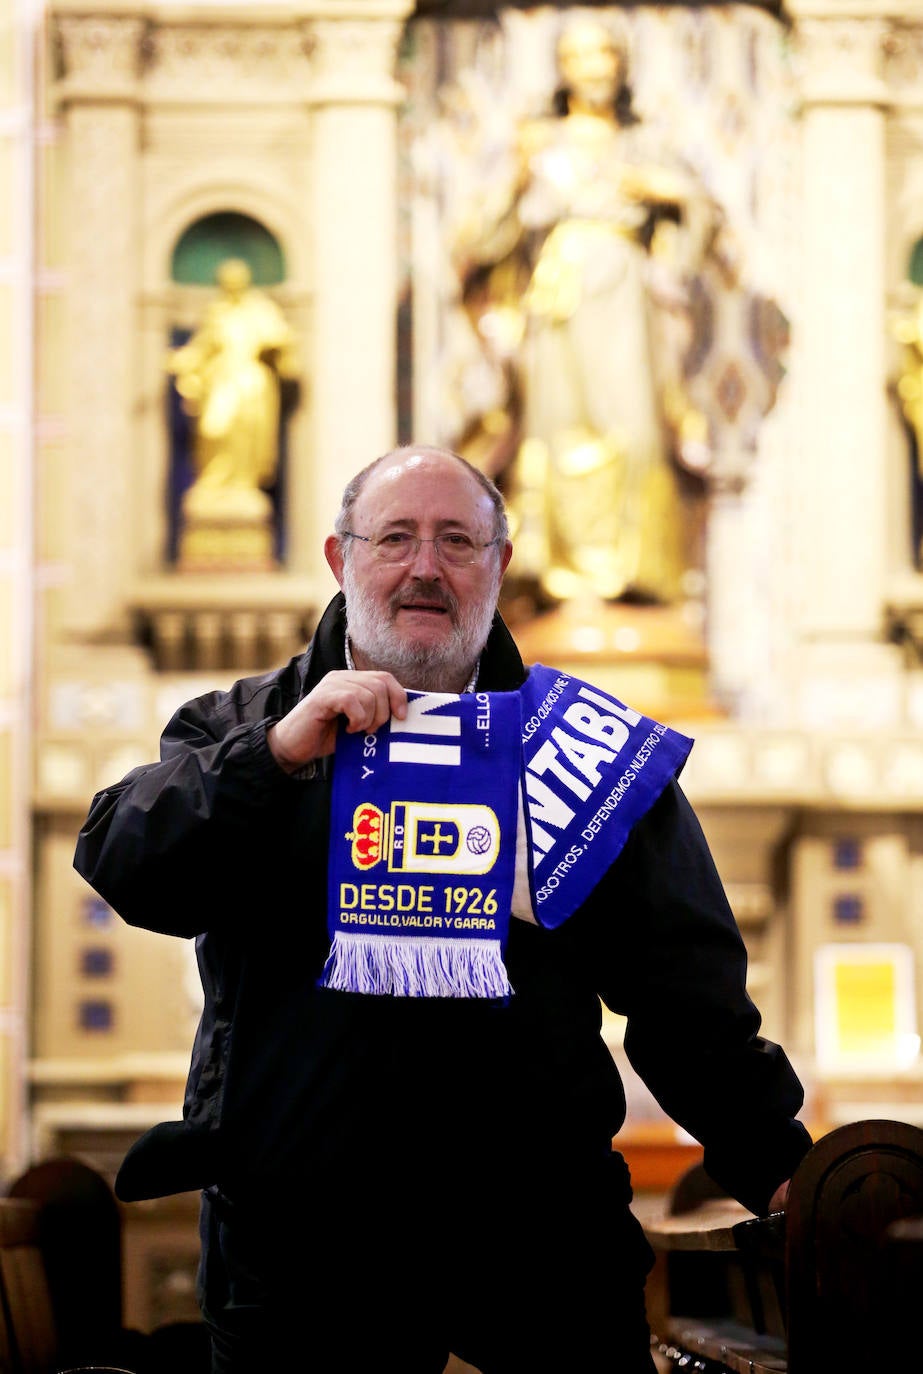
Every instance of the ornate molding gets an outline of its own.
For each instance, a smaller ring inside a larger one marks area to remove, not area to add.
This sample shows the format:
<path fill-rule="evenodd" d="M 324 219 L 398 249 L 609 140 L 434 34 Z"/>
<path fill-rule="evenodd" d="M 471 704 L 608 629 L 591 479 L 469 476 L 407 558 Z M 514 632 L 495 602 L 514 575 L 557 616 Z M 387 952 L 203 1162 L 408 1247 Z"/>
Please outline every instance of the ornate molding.
<path fill-rule="evenodd" d="M 61 101 L 85 99 L 102 100 L 130 100 L 135 98 L 143 60 L 144 39 L 148 28 L 147 21 L 141 17 L 95 14 L 82 16 L 59 16 L 56 21 L 55 34 L 62 77 L 58 90 Z"/>
<path fill-rule="evenodd" d="M 884 76 L 890 92 L 903 103 L 923 105 L 923 23 L 902 22 L 897 21 L 889 29 L 883 40 Z"/>
<path fill-rule="evenodd" d="M 805 17 L 798 22 L 797 34 L 801 76 L 801 94 L 805 105 L 823 105 L 834 104 L 856 106 L 887 104 L 888 94 L 884 79 L 885 39 L 888 25 L 882 19 L 835 16 L 831 18 Z"/>
<path fill-rule="evenodd" d="M 70 7 L 57 0 L 54 31 L 61 74 L 57 92 L 60 102 L 136 99 L 142 93 L 145 102 L 181 101 L 185 104 L 247 100 L 262 103 L 305 101 L 313 105 L 334 103 L 398 105 L 406 95 L 395 77 L 397 51 L 404 25 L 413 8 L 412 0 L 327 0 L 291 5 L 285 12 L 253 9 L 241 20 L 229 9 L 210 10 L 194 5 L 184 14 L 158 14 L 137 3 L 116 14 L 99 0 L 93 13 L 66 12 Z"/>
<path fill-rule="evenodd" d="M 860 809 L 874 799 L 871 809 L 920 814 L 923 810 L 923 749 L 918 730 L 912 726 L 814 731 L 806 729 L 753 729 L 695 724 L 696 747 L 684 773 L 684 787 L 696 806 L 739 806 L 748 804 L 793 806 L 805 811 L 830 811 Z"/>
<path fill-rule="evenodd" d="M 889 587 L 885 608 L 887 628 L 890 640 L 902 646 L 907 667 L 920 669 L 923 665 L 923 574 L 909 573 L 893 579 Z"/>
<path fill-rule="evenodd" d="M 289 100 L 299 97 L 309 78 L 309 46 L 301 29 L 290 24 L 188 23 L 159 25 L 152 29 L 146 47 L 145 93 L 152 99 L 172 97 L 191 103 L 231 96 L 236 102 L 243 98 L 252 99 Z"/>
<path fill-rule="evenodd" d="M 351 17 L 341 19 L 325 18 L 308 21 L 304 30 L 312 52 L 313 75 L 307 97 L 311 104 L 372 104 L 397 106 L 405 97 L 406 92 L 394 76 L 398 47 L 403 29 L 403 22 L 396 18 L 369 19 Z"/>
<path fill-rule="evenodd" d="M 309 579 L 279 571 L 256 576 L 169 573 L 140 583 L 128 594 L 131 608 L 143 627 L 145 641 L 149 644 L 153 663 L 159 671 L 204 671 L 225 667 L 239 672 L 260 670 L 301 652 L 317 620 L 317 591 Z"/>

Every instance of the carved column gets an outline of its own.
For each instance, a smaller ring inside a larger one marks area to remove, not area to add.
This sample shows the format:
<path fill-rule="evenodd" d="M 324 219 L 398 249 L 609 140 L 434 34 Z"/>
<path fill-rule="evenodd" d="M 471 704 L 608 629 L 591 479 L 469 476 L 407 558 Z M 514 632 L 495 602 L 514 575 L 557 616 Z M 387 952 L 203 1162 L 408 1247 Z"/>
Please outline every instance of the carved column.
<path fill-rule="evenodd" d="M 0 1176 L 10 1178 L 24 1165 L 26 1153 L 26 1064 L 29 1043 L 30 927 L 32 892 L 32 843 L 30 830 L 31 762 L 35 701 L 32 686 L 32 626 L 35 595 L 33 536 L 34 426 L 33 357 L 35 278 L 34 247 L 34 104 L 32 87 L 34 20 L 23 4 L 14 4 L 7 10 L 5 60 L 0 66 L 0 202 L 4 207 L 4 227 L 0 244 L 0 494 Z"/>
<path fill-rule="evenodd" d="M 393 445 L 396 432 L 395 386 L 397 259 L 397 107 L 405 95 L 393 75 L 403 18 L 412 10 L 412 0 L 341 0 L 308 26 L 313 49 L 314 76 L 308 97 L 313 107 L 311 226 L 313 241 L 314 318 L 312 332 L 315 348 L 310 369 L 313 423 L 313 489 L 308 500 L 301 491 L 293 491 L 292 520 L 311 522 L 293 533 L 292 547 L 315 550 L 329 531 L 346 481 L 358 468 Z"/>
<path fill-rule="evenodd" d="M 73 556 L 69 626 L 78 634 L 93 636 L 112 631 L 133 565 L 134 530 L 131 525 L 131 485 L 134 445 L 135 350 L 138 333 L 137 264 L 139 255 L 137 174 L 139 133 L 136 86 L 145 21 L 135 15 L 87 15 L 58 17 L 57 26 L 65 72 L 57 94 L 66 114 L 72 256 L 69 267 L 71 401 L 69 411 L 71 465 L 69 497 Z"/>
<path fill-rule="evenodd" d="M 800 313 L 796 324 L 795 359 L 800 387 L 799 429 L 802 449 L 791 470 L 798 565 L 793 569 L 801 647 L 833 665 L 830 650 L 842 661 L 858 649 L 867 667 L 886 668 L 886 652 L 881 649 L 887 530 L 885 463 L 887 436 L 885 284 L 885 88 L 881 76 L 884 24 L 876 18 L 820 18 L 814 3 L 797 25 L 802 57 L 803 170 L 803 272 Z"/>

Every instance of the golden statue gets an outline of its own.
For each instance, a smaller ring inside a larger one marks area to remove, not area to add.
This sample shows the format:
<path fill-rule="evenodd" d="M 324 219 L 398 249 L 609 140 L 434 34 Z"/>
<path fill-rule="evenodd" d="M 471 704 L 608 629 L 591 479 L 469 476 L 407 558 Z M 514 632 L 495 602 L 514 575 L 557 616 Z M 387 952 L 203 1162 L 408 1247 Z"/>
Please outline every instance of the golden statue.
<path fill-rule="evenodd" d="M 914 433 L 919 474 L 923 477 L 923 292 L 920 292 L 916 304 L 894 320 L 893 328 L 895 337 L 904 346 L 901 372 L 897 384 L 897 391 L 904 414 Z"/>
<path fill-rule="evenodd" d="M 466 310 L 486 352 L 506 365 L 511 384 L 507 404 L 477 418 L 455 444 L 499 477 L 489 452 L 509 452 L 512 416 L 519 424 L 505 483 L 516 535 L 515 570 L 554 603 L 583 598 L 671 603 L 679 599 L 686 558 L 683 511 L 672 447 L 702 445 L 705 422 L 684 397 L 675 322 L 684 313 L 673 300 L 662 314 L 673 339 L 656 321 L 651 294 L 660 262 L 663 282 L 679 283 L 687 269 L 678 254 L 693 260 L 703 247 L 712 209 L 692 175 L 652 157 L 626 101 L 627 52 L 604 22 L 585 16 L 563 29 L 557 49 L 560 115 L 522 121 L 517 132 L 514 184 L 487 191 L 456 227 L 452 239 Z"/>
<path fill-rule="evenodd" d="M 215 278 L 221 294 L 209 305 L 202 323 L 189 341 L 169 354 L 166 367 L 174 377 L 186 413 L 194 419 L 194 480 L 183 497 L 184 528 L 180 543 L 180 563 L 185 566 L 260 565 L 271 559 L 271 502 L 263 489 L 272 485 L 277 471 L 281 380 L 296 378 L 295 336 L 278 306 L 264 293 L 251 287 L 251 271 L 244 261 L 230 257 L 220 264 Z"/>

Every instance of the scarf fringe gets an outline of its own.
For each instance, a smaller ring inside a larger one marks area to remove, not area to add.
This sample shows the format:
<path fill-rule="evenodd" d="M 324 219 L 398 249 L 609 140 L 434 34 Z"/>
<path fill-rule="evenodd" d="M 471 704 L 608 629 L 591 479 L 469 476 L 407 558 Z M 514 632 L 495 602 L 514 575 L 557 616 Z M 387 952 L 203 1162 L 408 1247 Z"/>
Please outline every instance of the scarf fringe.
<path fill-rule="evenodd" d="M 497 940 L 441 940 L 432 938 L 367 936 L 339 930 L 335 935 L 321 981 L 322 985 L 335 989 L 373 995 L 392 995 L 409 997 L 486 998 L 505 998 L 513 993 Z"/>

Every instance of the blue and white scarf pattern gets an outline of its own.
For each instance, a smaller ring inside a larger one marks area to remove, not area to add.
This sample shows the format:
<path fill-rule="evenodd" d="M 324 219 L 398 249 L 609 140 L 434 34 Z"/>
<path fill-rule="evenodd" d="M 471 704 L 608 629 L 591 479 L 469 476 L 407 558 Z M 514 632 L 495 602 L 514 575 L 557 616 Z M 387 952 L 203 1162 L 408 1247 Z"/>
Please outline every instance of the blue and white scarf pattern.
<path fill-rule="evenodd" d="M 406 720 L 392 719 L 373 734 L 338 734 L 334 763 L 328 890 L 328 926 L 332 944 L 320 983 L 332 988 L 375 995 L 504 998 L 512 992 L 503 961 L 516 873 L 516 845 L 518 816 L 525 819 L 531 907 L 538 925 L 557 928 L 581 905 L 624 846 L 631 830 L 684 765 L 693 741 L 573 676 L 536 663 L 519 691 L 463 695 L 410 692 Z"/>

